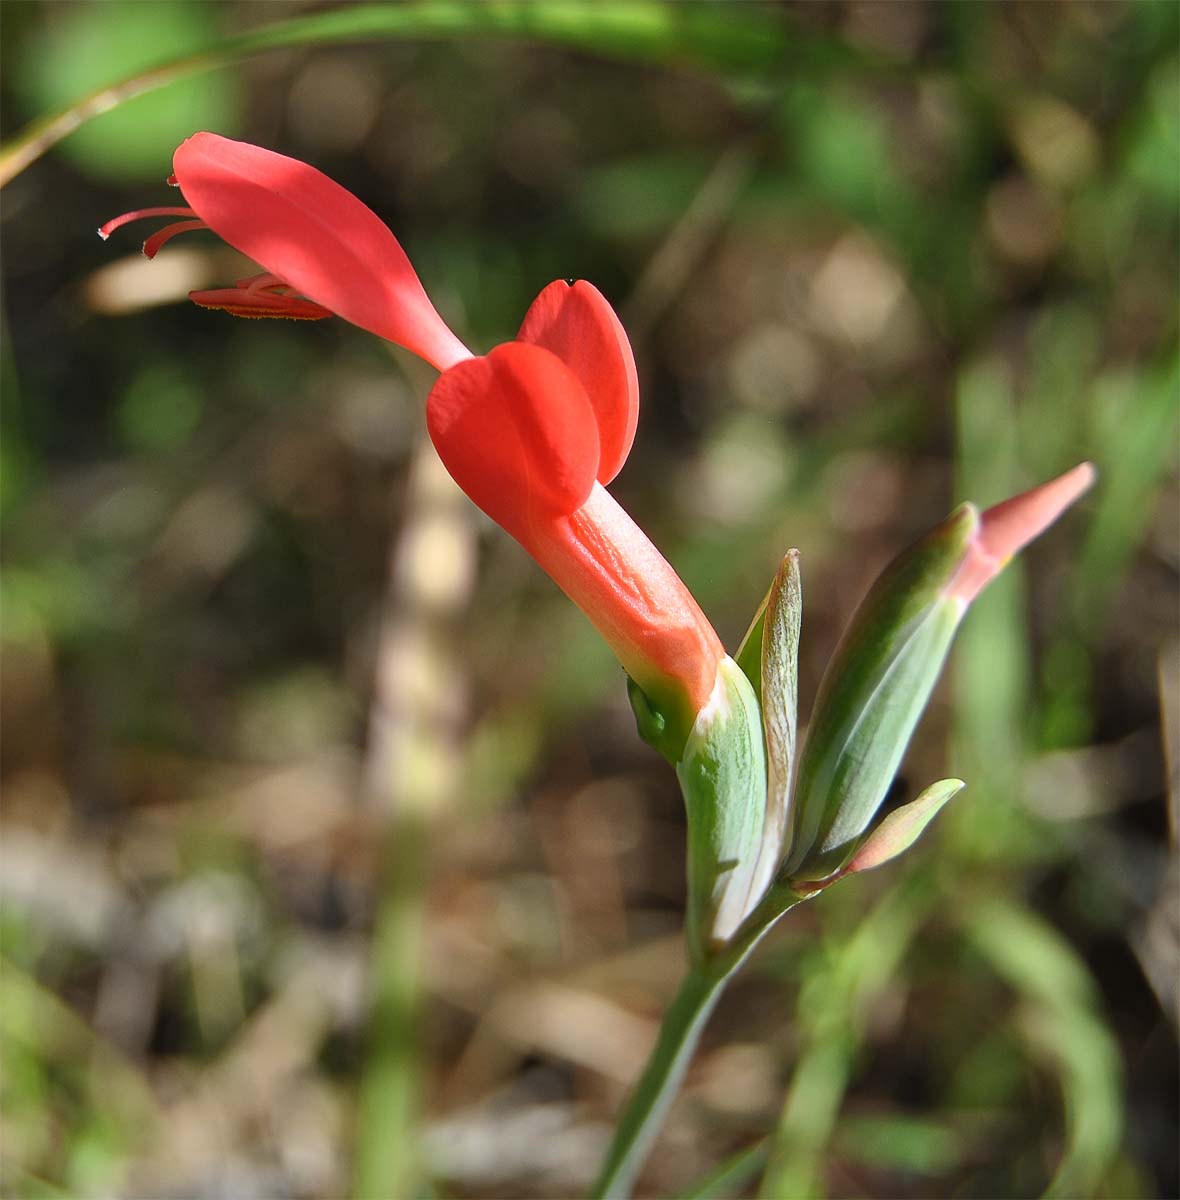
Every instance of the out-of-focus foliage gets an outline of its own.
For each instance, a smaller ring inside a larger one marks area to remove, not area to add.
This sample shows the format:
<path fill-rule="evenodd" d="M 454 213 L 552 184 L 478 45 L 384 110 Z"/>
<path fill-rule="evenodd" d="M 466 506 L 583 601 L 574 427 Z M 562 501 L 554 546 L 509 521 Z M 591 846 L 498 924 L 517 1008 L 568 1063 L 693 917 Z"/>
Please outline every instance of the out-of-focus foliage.
<path fill-rule="evenodd" d="M 721 1006 L 644 1182 L 645 1193 L 677 1193 L 728 1162 L 718 1194 L 766 1195 L 1174 1196 L 1176 1107 L 1177 313 L 1180 46 L 1174 3 L 870 3 L 636 6 L 632 35 L 547 41 L 462 34 L 280 50 L 148 96 L 83 128 L 5 188 L 2 401 L 4 799 L 0 865 L 3 1181 L 9 1195 L 404 1195 L 388 1182 L 428 1174 L 438 1195 L 569 1196 L 584 1187 L 679 970 L 684 821 L 672 772 L 637 740 L 610 652 L 513 544 L 483 523 L 431 472 L 418 420 L 430 373 L 343 323 L 245 322 L 191 308 L 184 293 L 248 272 L 206 235 L 188 235 L 147 264 L 126 230 L 103 246 L 92 230 L 118 211 L 175 200 L 164 184 L 172 139 L 206 124 L 314 162 L 369 202 L 400 236 L 442 312 L 476 348 L 511 337 L 531 298 L 554 277 L 589 277 L 619 306 L 639 357 L 645 403 L 635 455 L 613 489 L 693 586 L 732 650 L 787 547 L 800 547 L 807 588 L 798 679 L 803 713 L 843 624 L 880 566 L 962 497 L 987 504 L 1090 456 L 1102 473 L 1093 495 L 978 602 L 904 768 L 898 803 L 952 771 L 969 785 L 913 853 L 792 913 Z M 159 56 L 310 11 L 293 3 L 7 3 L 0 5 L 4 136 L 54 105 Z M 669 50 L 686 7 L 766 39 L 768 52 L 705 57 Z M 592 20 L 574 3 L 545 5 L 548 22 Z M 777 1128 L 774 1152 L 746 1152 Z"/>
<path fill-rule="evenodd" d="M 105 0 L 100 4 L 70 3 L 46 6 L 43 28 L 28 35 L 14 64 L 14 83 L 31 112 L 56 109 L 115 79 L 201 48 L 215 33 L 221 7 L 194 0 L 140 3 L 135 0 Z M 167 161 L 175 145 L 192 131 L 194 121 L 233 134 L 240 107 L 232 74 L 217 78 L 206 76 L 178 81 L 145 97 L 135 98 L 105 113 L 70 137 L 60 151 L 93 177 L 115 183 L 159 178 L 161 163 Z"/>

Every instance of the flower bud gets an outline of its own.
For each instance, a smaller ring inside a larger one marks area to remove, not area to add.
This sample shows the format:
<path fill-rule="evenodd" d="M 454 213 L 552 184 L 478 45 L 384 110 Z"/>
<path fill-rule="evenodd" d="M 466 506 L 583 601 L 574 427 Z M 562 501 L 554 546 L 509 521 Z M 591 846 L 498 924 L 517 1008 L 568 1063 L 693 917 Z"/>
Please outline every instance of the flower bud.
<path fill-rule="evenodd" d="M 943 666 L 956 628 L 974 597 L 1024 545 L 1042 532 L 1092 484 L 1095 470 L 1085 463 L 1064 475 L 980 513 L 966 503 L 886 568 L 852 619 L 823 678 L 801 757 L 790 812 L 789 846 L 779 879 L 803 885 L 835 877 L 868 842 L 864 835 L 887 792 Z M 914 819 L 941 806 L 926 804 L 909 814 Z"/>
<path fill-rule="evenodd" d="M 818 881 L 838 871 L 851 856 L 891 784 L 914 729 L 941 670 L 964 607 L 945 594 L 979 529 L 979 515 L 971 505 L 964 505 L 887 567 L 853 617 L 823 678 L 800 761 L 791 816 L 790 849 L 782 872 L 790 881 Z"/>

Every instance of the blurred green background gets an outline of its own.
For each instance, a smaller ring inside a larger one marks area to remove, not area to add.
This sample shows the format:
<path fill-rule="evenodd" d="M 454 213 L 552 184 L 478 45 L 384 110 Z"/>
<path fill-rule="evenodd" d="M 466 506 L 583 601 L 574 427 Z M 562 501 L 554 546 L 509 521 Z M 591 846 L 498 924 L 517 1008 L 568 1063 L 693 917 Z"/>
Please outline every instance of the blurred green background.
<path fill-rule="evenodd" d="M 192 308 L 184 293 L 250 272 L 207 233 L 178 240 L 149 265 L 132 229 L 101 244 L 93 229 L 124 209 L 177 202 L 163 182 L 177 140 L 206 127 L 306 159 L 353 189 L 395 229 L 446 319 L 477 350 L 511 337 L 532 296 L 558 276 L 592 279 L 617 306 L 634 340 L 645 399 L 636 449 L 613 491 L 666 552 L 734 647 L 786 547 L 800 547 L 806 588 L 800 697 L 805 711 L 843 623 L 883 563 L 963 497 L 988 504 L 1090 456 L 1100 486 L 979 602 L 903 770 L 897 800 L 953 770 L 970 785 L 913 854 L 792 914 L 723 1001 L 644 1178 L 642 1194 L 684 1194 L 726 1162 L 733 1177 L 693 1194 L 754 1194 L 757 1162 L 733 1158 L 780 1127 L 783 1197 L 1177 1196 L 1177 282 L 1180 193 L 1180 11 L 1173 2 L 556 3 L 433 4 L 388 9 L 365 38 L 263 51 L 141 97 L 83 126 L 3 191 L 3 768 L 0 1183 L 6 1196 L 565 1197 L 585 1187 L 680 970 L 683 828 L 674 776 L 635 736 L 619 672 L 605 647 L 524 554 L 440 479 L 420 429 L 429 370 L 344 323 L 246 322 Z M 1 7 L 4 132 L 149 64 L 285 19 L 346 10 L 301 3 L 5 0 Z"/>

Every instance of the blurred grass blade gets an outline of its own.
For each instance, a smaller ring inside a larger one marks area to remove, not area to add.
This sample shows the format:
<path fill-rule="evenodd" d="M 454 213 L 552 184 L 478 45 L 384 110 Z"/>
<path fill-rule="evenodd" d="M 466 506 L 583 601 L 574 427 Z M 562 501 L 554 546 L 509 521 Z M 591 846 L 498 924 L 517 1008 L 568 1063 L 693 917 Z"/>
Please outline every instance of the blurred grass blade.
<path fill-rule="evenodd" d="M 972 784 L 974 801 L 953 812 L 948 831 L 957 851 L 973 861 L 1020 851 L 1026 831 L 1017 814 L 1020 772 L 1024 754 L 1023 733 L 1027 723 L 1029 674 L 1024 593 L 1024 569 L 1019 557 L 978 598 L 958 640 L 954 677 L 954 771 Z M 957 451 L 955 490 L 991 504 L 1019 490 L 1014 403 L 1010 376 L 1002 363 L 988 359 L 969 366 L 959 376 L 956 392 Z"/>
<path fill-rule="evenodd" d="M 897 968 L 925 918 L 929 901 L 917 875 L 889 895 L 864 918 L 843 944 L 831 947 L 827 959 L 808 972 L 795 1011 L 800 1050 L 772 1148 L 770 1162 L 758 1193 L 761 1200 L 805 1200 L 821 1194 L 821 1162 L 833 1135 L 871 1007 L 882 990 L 905 988 Z"/>
<path fill-rule="evenodd" d="M 43 1109 L 47 1100 L 42 1088 L 51 1071 L 59 1089 L 68 1089 L 77 1107 L 102 1113 L 125 1137 L 123 1153 L 168 1145 L 169 1131 L 166 1114 L 140 1067 L 109 1040 L 99 1035 L 73 1008 L 32 975 L 7 958 L 0 958 L 0 1058 L 3 1062 L 6 1159 L 0 1166 L 0 1176 L 8 1186 L 5 1194 L 58 1196 L 51 1181 L 37 1179 L 23 1170 L 8 1146 L 20 1144 L 21 1108 Z M 119 1153 L 111 1148 L 90 1161 L 95 1177 L 109 1182 Z M 20 1193 L 11 1191 L 13 1168 L 20 1177 Z"/>
<path fill-rule="evenodd" d="M 1174 357 L 1150 373 L 1110 373 L 1096 380 L 1093 398 L 1094 439 L 1104 483 L 1096 495 L 1094 519 L 1082 550 L 1076 614 L 1080 627 L 1090 636 L 1101 629 L 1136 549 L 1142 545 L 1162 476 L 1176 461 L 1176 436 L 1180 415 L 1180 360 Z"/>
<path fill-rule="evenodd" d="M 383 868 L 371 947 L 366 1048 L 354 1127 L 353 1196 L 417 1196 L 428 1190 L 421 1136 L 423 964 L 428 955 L 427 912 L 434 846 L 438 829 L 454 811 L 458 762 L 466 751 L 458 727 L 461 702 L 445 715 L 405 700 L 405 676 L 390 664 L 411 657 L 422 688 L 447 688 L 463 695 L 464 662 L 454 654 L 452 632 L 469 607 L 472 575 L 462 570 L 451 575 L 428 607 L 417 602 L 422 587 L 415 549 L 424 528 L 449 530 L 456 553 L 467 561 L 475 550 L 467 506 L 419 426 L 416 437 L 402 524 L 386 580 L 384 614 L 377 638 L 377 660 L 362 784 L 364 804 L 383 823 Z"/>
<path fill-rule="evenodd" d="M 851 1117 L 841 1121 L 835 1144 L 841 1157 L 879 1169 L 932 1176 L 943 1175 L 958 1166 L 964 1157 L 964 1138 L 955 1129 L 925 1118 L 892 1114 Z"/>
<path fill-rule="evenodd" d="M 1059 1164 L 1046 1195 L 1062 1198 L 1094 1195 L 1119 1151 L 1123 1122 L 1121 1091 L 1121 1060 L 1117 1042 L 1097 1010 L 1098 996 L 1088 969 L 1065 939 L 1033 912 L 999 897 L 984 903 L 975 901 L 964 909 L 968 935 L 990 964 L 1026 1001 L 1017 1016 L 1018 1025 L 1031 1046 L 1047 1060 L 1057 1076 L 1064 1102 L 1065 1143 Z"/>
<path fill-rule="evenodd" d="M 679 1193 L 678 1200 L 724 1200 L 739 1191 L 765 1167 L 768 1151 L 768 1139 L 763 1140 L 736 1153 L 688 1190 Z"/>
<path fill-rule="evenodd" d="M 132 98 L 189 75 L 218 68 L 255 53 L 285 47 L 392 39 L 426 39 L 498 36 L 538 39 L 615 57 L 657 61 L 680 59 L 716 69 L 767 69 L 786 46 L 785 28 L 759 7 L 744 7 L 737 15 L 703 6 L 666 3 L 661 0 L 505 0 L 479 5 L 462 0 L 423 0 L 419 2 L 365 4 L 292 18 L 223 39 L 195 52 L 167 60 L 81 97 L 70 105 L 34 121 L 0 149 L 0 188 L 82 124 Z"/>
<path fill-rule="evenodd" d="M 1088 399 L 1089 439 L 1103 479 L 1093 498 L 1094 516 L 1069 581 L 1070 619 L 1059 624 L 1044 657 L 1044 711 L 1041 720 L 1043 746 L 1054 748 L 1084 743 L 1091 737 L 1094 722 L 1096 671 L 1089 647 L 1098 641 L 1117 614 L 1116 602 L 1135 557 L 1147 540 L 1165 475 L 1175 469 L 1180 385 L 1180 364 L 1174 355 L 1151 369 L 1119 368 L 1105 372 L 1092 383 Z"/>

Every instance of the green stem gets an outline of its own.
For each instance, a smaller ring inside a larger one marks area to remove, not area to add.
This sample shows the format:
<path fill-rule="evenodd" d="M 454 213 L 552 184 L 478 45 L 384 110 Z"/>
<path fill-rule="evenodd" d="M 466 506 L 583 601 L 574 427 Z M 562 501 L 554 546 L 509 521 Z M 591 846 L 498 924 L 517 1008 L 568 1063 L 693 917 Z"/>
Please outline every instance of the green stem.
<path fill-rule="evenodd" d="M 694 1054 L 704 1028 L 725 986 L 780 918 L 805 898 L 784 887 L 772 887 L 730 943 L 703 961 L 695 961 L 665 1015 L 658 1038 L 643 1073 L 620 1118 L 591 1200 L 626 1200 Z"/>
<path fill-rule="evenodd" d="M 665 1015 L 657 1042 L 644 1071 L 620 1119 L 599 1179 L 592 1193 L 594 1200 L 620 1200 L 628 1196 L 694 1053 L 705 1025 L 730 975 L 709 970 L 701 971 L 694 968 L 689 972 Z"/>

